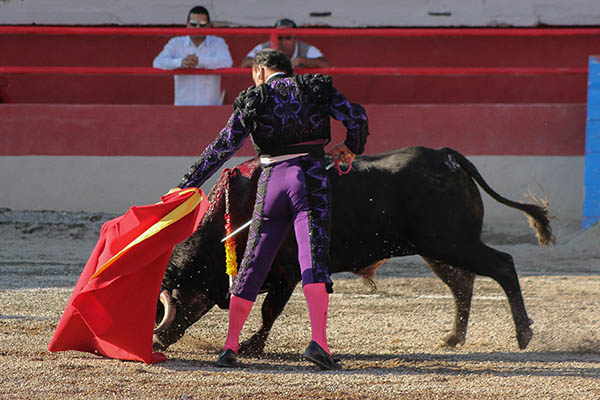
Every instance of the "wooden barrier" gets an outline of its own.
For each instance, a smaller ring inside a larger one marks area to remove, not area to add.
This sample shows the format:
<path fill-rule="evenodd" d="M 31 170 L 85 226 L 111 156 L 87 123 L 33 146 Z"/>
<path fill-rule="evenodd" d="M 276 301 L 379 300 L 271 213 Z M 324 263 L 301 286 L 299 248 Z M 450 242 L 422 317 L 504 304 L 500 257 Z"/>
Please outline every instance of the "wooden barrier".
<path fill-rule="evenodd" d="M 197 156 L 223 127 L 232 111 L 232 106 L 180 107 L 165 105 L 85 105 L 5 104 L 0 109 L 3 131 L 0 137 L 0 156 L 48 155 L 53 156 Z M 583 156 L 585 143 L 585 104 L 423 104 L 419 105 L 365 105 L 370 121 L 370 135 L 366 149 L 367 153 L 379 153 L 393 148 L 420 145 L 431 147 L 452 147 L 468 155 L 569 156 Z M 332 142 L 343 140 L 345 130 L 341 123 L 332 121 Z M 255 154 L 249 140 L 237 155 L 248 156 Z"/>
<path fill-rule="evenodd" d="M 19 209 L 81 210 L 123 213 L 131 204 L 147 204 L 154 201 L 180 179 L 204 148 L 224 125 L 232 110 L 231 106 L 207 107 L 178 107 L 166 105 L 1 104 L 0 109 L 0 187 L 0 207 Z M 468 156 L 495 190 L 513 199 L 522 199 L 522 194 L 542 188 L 541 198 L 548 194 L 552 215 L 580 220 L 582 214 L 586 103 L 572 104 L 456 104 L 366 105 L 371 133 L 366 146 L 366 154 L 382 152 L 398 147 L 417 145 L 455 148 Z M 488 196 L 484 196 L 486 216 L 503 220 L 522 217 L 513 210 L 499 205 Z M 248 139 L 226 167 L 232 167 L 255 153 Z M 339 122 L 333 121 L 333 145 L 342 139 L 345 130 Z M 202 188 L 208 192 L 219 173 Z"/>
<path fill-rule="evenodd" d="M 342 68 L 368 67 L 365 75 L 340 75 L 338 69 L 334 77 L 335 86 L 349 98 L 362 104 L 559 103 L 586 103 L 587 76 L 588 57 L 600 48 L 600 29 L 577 28 L 541 29 L 428 29 L 299 29 L 297 34 L 323 52 L 333 67 Z M 148 68 L 170 36 L 190 31 L 185 29 L 161 28 L 0 26 L 0 67 L 12 72 L 8 77 L 11 99 L 17 103 L 72 104 L 173 104 L 173 80 L 169 72 L 157 72 L 151 75 L 56 75 L 57 70 L 80 73 L 94 67 L 104 73 L 123 67 Z M 226 40 L 236 67 L 256 44 L 267 40 L 271 29 L 259 30 L 228 28 L 210 31 Z M 231 104 L 239 92 L 252 84 L 249 72 L 241 75 L 222 75 L 221 86 L 227 93 L 225 104 Z M 369 75 L 369 69 L 388 74 L 390 66 L 403 75 Z M 14 73 L 17 66 L 25 67 L 36 74 Z M 350 51 L 346 34 L 352 34 Z M 543 73 L 538 75 L 522 75 L 536 71 Z M 355 36 L 375 34 L 384 36 Z"/>
<path fill-rule="evenodd" d="M 8 82 L 6 78 L 1 76 L 0 77 L 0 103 L 8 103 L 12 102 L 11 98 L 8 95 L 6 91 L 6 87 L 8 86 Z"/>

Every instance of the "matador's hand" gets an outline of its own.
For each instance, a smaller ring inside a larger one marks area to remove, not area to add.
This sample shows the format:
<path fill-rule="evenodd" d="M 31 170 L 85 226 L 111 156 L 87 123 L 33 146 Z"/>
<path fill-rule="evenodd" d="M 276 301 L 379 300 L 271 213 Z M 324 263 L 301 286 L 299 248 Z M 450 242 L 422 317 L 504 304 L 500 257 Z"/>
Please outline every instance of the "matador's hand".
<path fill-rule="evenodd" d="M 350 163 L 354 160 L 355 154 L 343 143 L 337 145 L 332 149 L 328 153 L 332 155 L 336 159 L 340 160 L 341 162 Z"/>
<path fill-rule="evenodd" d="M 181 188 L 172 188 L 164 195 L 168 195 L 175 192 L 182 190 Z"/>

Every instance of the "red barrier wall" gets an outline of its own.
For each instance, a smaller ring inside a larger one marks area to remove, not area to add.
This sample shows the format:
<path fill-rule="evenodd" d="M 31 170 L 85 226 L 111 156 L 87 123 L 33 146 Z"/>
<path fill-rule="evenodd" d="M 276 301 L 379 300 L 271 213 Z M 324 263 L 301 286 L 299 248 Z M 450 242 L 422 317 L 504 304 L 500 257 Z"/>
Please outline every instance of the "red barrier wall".
<path fill-rule="evenodd" d="M 463 36 L 439 35 L 420 37 L 353 37 L 349 38 L 323 37 L 309 38 L 305 40 L 319 47 L 334 66 L 393 66 L 490 67 L 494 66 L 521 67 L 586 67 L 588 56 L 600 50 L 600 37 L 596 35 L 556 36 Z M 586 96 L 586 75 L 557 75 L 536 77 L 526 76 L 383 77 L 335 76 L 335 85 L 356 102 L 373 104 L 434 103 L 584 103 Z M 84 66 L 149 66 L 169 37 L 155 36 L 55 36 L 33 35 L 0 35 L 1 65 Z M 168 76 L 64 76 L 40 75 L 12 75 L 7 77 L 8 83 L 7 93 L 16 103 L 135 104 L 172 104 L 172 78 Z M 253 37 L 226 37 L 235 64 L 238 65 L 249 49 L 267 38 Z M 251 83 L 249 77 L 223 77 L 223 86 L 227 92 L 226 102 L 231 103 L 237 93 Z"/>
<path fill-rule="evenodd" d="M 74 155 L 119 156 L 197 156 L 224 126 L 231 111 L 231 106 L 209 107 L 177 107 L 166 105 L 83 105 L 5 104 L 0 107 L 2 130 L 0 137 L 0 156 L 41 155 L 69 156 Z M 543 155 L 580 156 L 584 154 L 585 140 L 585 104 L 478 104 L 434 105 L 367 105 L 371 134 L 366 149 L 367 153 L 383 152 L 395 147 L 422 145 L 435 148 L 446 146 L 454 148 L 468 155 Z M 344 127 L 335 121 L 333 128 L 334 142 L 341 141 L 344 134 Z M 249 140 L 237 155 L 248 156 L 254 154 Z"/>

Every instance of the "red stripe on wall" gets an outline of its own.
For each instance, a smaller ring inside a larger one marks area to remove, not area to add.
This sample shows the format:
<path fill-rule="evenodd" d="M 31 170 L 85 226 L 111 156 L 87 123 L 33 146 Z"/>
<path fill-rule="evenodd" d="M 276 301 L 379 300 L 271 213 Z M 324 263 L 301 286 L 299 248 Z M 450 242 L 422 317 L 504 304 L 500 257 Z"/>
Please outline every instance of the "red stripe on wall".
<path fill-rule="evenodd" d="M 58 105 L 36 104 L 2 104 L 0 108 L 0 156 L 35 155 L 74 156 L 194 156 L 199 154 L 224 126 L 232 110 L 231 106 L 209 107 L 176 107 L 168 105 Z M 454 148 L 468 155 L 541 155 L 579 156 L 584 154 L 585 140 L 585 104 L 459 104 L 437 105 L 366 105 L 371 132 L 366 149 L 366 153 L 378 153 L 397 147 L 420 145 L 436 148 L 445 146 Z M 335 121 L 333 127 L 334 142 L 344 140 L 344 127 Z M 249 142 L 237 153 L 240 157 L 254 154 Z"/>
<path fill-rule="evenodd" d="M 456 105 L 396 105 L 374 106 L 368 108 L 371 131 L 374 135 L 368 148 L 369 152 L 385 151 L 391 148 L 418 145 L 436 148 L 441 147 L 451 147 L 469 155 L 584 155 L 585 147 L 585 134 L 586 108 L 585 104 L 460 104 Z"/>

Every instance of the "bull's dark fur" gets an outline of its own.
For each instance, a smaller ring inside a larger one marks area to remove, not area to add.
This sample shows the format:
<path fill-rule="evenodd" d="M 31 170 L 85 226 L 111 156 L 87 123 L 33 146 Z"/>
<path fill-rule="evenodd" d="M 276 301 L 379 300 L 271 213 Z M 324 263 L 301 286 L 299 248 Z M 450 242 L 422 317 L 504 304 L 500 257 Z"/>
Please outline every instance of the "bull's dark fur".
<path fill-rule="evenodd" d="M 525 348 L 532 337 L 531 322 L 527 315 L 512 257 L 483 244 L 480 239 L 484 210 L 477 183 L 492 197 L 503 204 L 524 211 L 531 220 L 541 244 L 553 242 L 546 207 L 513 202 L 494 192 L 481 177 L 474 165 L 458 152 L 447 148 L 436 150 L 416 146 L 378 155 L 357 157 L 350 173 L 340 177 L 333 167 L 329 172 L 332 195 L 332 233 L 330 273 L 350 271 L 370 279 L 382 260 L 392 257 L 418 254 L 427 262 L 435 274 L 448 285 L 455 299 L 456 312 L 453 329 L 443 340 L 443 345 L 454 346 L 465 341 L 475 275 L 489 276 L 499 283 L 507 295 L 514 321 L 519 348 Z M 171 295 L 177 308 L 175 319 L 167 329 L 155 335 L 155 347 L 162 350 L 178 340 L 186 329 L 215 305 L 228 308 L 228 278 L 225 272 L 224 248 L 220 240 L 224 235 L 224 189 L 227 182 L 222 177 L 213 188 L 209 196 L 211 205 L 196 233 L 175 248 L 162 285 Z M 262 327 L 240 349 L 245 352 L 262 353 L 270 330 L 300 279 L 295 238 L 292 229 L 276 258 L 264 286 L 267 294 L 262 307 Z M 241 164 L 229 181 L 233 225 L 238 226 L 250 219 L 260 167 L 256 159 Z M 238 260 L 243 256 L 246 233 L 236 236 Z M 157 320 L 162 316 L 159 304 Z"/>

